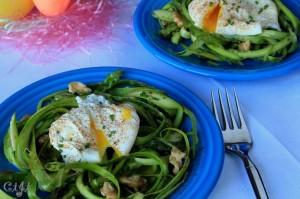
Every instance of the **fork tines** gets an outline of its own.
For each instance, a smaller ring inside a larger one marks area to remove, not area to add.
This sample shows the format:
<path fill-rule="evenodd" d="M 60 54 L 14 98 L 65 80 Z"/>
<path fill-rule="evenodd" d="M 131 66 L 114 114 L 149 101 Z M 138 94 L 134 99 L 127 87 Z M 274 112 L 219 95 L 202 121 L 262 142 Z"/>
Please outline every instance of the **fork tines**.
<path fill-rule="evenodd" d="M 224 141 L 226 145 L 236 143 L 252 143 L 252 140 L 243 115 L 240 107 L 237 95 L 235 89 L 234 90 L 234 94 L 235 104 L 236 108 L 234 113 L 232 108 L 231 103 L 227 89 L 225 89 L 226 96 L 226 102 L 227 106 L 225 106 L 222 97 L 221 91 L 219 89 L 218 92 L 218 97 L 220 105 L 219 107 L 221 115 L 219 117 L 217 106 L 215 102 L 214 95 L 212 91 L 212 102 L 213 112 L 220 127 L 223 135 Z M 235 118 L 235 114 L 236 115 L 238 119 L 238 124 Z"/>
<path fill-rule="evenodd" d="M 225 130 L 229 128 L 233 129 L 245 127 L 246 125 L 244 117 L 240 107 L 237 95 L 235 89 L 233 89 L 234 96 L 238 121 L 239 122 L 236 121 L 233 109 L 232 108 L 230 99 L 227 88 L 226 90 L 225 88 L 226 100 L 226 104 L 224 105 L 221 92 L 219 88 L 218 91 L 218 97 L 220 104 L 220 108 L 221 116 L 219 116 L 217 106 L 215 102 L 213 91 L 211 92 L 212 102 L 213 112 L 215 115 L 216 119 L 221 127 L 223 123 L 223 130 Z M 226 108 L 228 111 L 228 116 L 226 113 Z M 220 118 L 222 122 L 222 124 L 221 125 Z M 224 106 L 227 105 L 227 107 Z"/>

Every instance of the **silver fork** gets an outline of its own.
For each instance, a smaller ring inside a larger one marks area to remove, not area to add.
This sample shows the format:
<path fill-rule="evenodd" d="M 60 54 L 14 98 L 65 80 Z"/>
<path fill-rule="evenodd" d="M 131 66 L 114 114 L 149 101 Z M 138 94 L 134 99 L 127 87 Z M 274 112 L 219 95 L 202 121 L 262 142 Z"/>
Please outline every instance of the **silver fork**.
<path fill-rule="evenodd" d="M 236 121 L 231 105 L 230 100 L 227 89 L 226 90 L 225 89 L 228 108 L 227 107 L 229 114 L 226 115 L 226 112 L 222 98 L 220 90 L 218 90 L 218 96 L 220 104 L 220 108 L 221 116 L 218 115 L 217 107 L 215 101 L 213 92 L 211 92 L 213 112 L 220 127 L 222 131 L 225 147 L 226 151 L 236 154 L 243 160 L 245 168 L 252 185 L 254 191 L 257 198 L 262 199 L 268 198 L 268 196 L 260 174 L 256 166 L 251 160 L 248 155 L 249 150 L 253 147 L 253 142 L 240 107 L 237 95 L 234 89 L 234 95 L 237 113 L 237 117 L 239 120 L 239 122 Z M 223 128 L 220 121 L 222 118 Z M 227 119 L 229 115 L 229 120 Z"/>

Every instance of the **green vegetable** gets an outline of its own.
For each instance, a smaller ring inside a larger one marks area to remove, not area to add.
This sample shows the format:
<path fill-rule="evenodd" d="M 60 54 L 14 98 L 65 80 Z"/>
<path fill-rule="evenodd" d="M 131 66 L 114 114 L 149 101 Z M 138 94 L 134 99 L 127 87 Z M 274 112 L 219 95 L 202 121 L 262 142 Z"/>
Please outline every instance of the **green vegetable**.
<path fill-rule="evenodd" d="M 16 199 L 10 196 L 0 189 L 0 198 L 7 199 Z"/>
<path fill-rule="evenodd" d="M 159 10 L 155 10 L 153 13 L 153 17 L 157 19 L 161 27 L 159 34 L 166 39 L 170 39 L 173 44 L 181 46 L 184 49 L 180 52 L 176 52 L 177 55 L 182 56 L 189 56 L 194 55 L 207 61 L 213 63 L 212 61 L 224 61 L 243 65 L 243 61 L 247 59 L 253 59 L 265 62 L 279 62 L 295 51 L 299 46 L 297 37 L 300 35 L 299 20 L 280 0 L 274 0 L 275 3 L 279 11 L 279 21 L 282 31 L 268 30 L 263 30 L 262 34 L 251 36 L 244 36 L 234 35 L 230 36 L 207 33 L 195 26 L 189 15 L 188 6 L 192 0 L 172 0 Z M 244 43 L 242 42 L 250 42 L 249 48 L 245 49 L 238 47 Z M 260 9 L 260 13 L 267 9 L 268 5 L 266 5 Z"/>
<path fill-rule="evenodd" d="M 121 79 L 122 71 L 118 70 L 106 76 L 105 81 L 88 85 L 92 90 L 92 94 L 100 94 L 113 103 L 118 104 L 126 102 L 132 105 L 136 110 L 140 118 L 141 124 L 134 146 L 128 155 L 118 156 L 114 154 L 106 155 L 106 159 L 99 163 L 78 162 L 69 164 L 65 164 L 61 155 L 51 144 L 47 134 L 52 123 L 62 115 L 78 105 L 74 95 L 64 90 L 46 96 L 39 102 L 35 113 L 31 115 L 28 119 L 16 120 L 17 112 L 12 116 L 9 129 L 4 139 L 4 154 L 8 160 L 22 171 L 14 172 L 0 172 L 0 183 L 15 182 L 28 184 L 27 194 L 29 198 L 38 199 L 37 191 L 45 191 L 49 193 L 49 198 L 70 198 L 75 195 L 87 198 L 105 198 L 100 191 L 105 182 L 109 182 L 114 188 L 118 198 L 134 198 L 138 199 L 147 198 L 166 198 L 184 182 L 188 174 L 187 170 L 194 156 L 198 142 L 196 118 L 192 112 L 178 102 L 168 96 L 166 92 L 135 80 Z M 177 174 L 172 174 L 172 165 L 167 161 L 174 146 L 186 154 L 181 168 Z M 147 181 L 147 186 L 140 188 L 133 188 L 121 182 L 120 177 L 139 176 Z M 182 130 L 182 123 L 187 120 L 191 123 L 190 129 Z M 0 196 L 6 197 L 5 192 L 0 192 Z M 111 114 L 109 119 L 114 120 L 115 116 Z M 84 148 L 90 148 L 90 145 L 85 145 Z M 111 131 L 111 136 L 116 132 Z"/>
<path fill-rule="evenodd" d="M 174 22 L 173 16 L 173 12 L 165 10 L 155 10 L 154 9 L 153 14 L 152 16 L 156 18 L 162 19 L 162 20 L 170 22 Z"/>

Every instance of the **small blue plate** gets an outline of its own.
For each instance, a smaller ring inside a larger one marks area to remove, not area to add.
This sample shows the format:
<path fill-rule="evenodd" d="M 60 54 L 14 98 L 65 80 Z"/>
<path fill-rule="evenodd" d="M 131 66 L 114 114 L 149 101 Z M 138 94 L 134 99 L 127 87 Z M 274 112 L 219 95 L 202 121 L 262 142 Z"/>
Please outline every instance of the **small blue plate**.
<path fill-rule="evenodd" d="M 163 90 L 167 91 L 168 95 L 181 103 L 191 110 L 195 114 L 198 124 L 198 132 L 200 140 L 197 150 L 196 158 L 191 163 L 189 175 L 186 181 L 170 198 L 184 198 L 188 199 L 201 198 L 206 198 L 214 188 L 218 180 L 223 166 L 224 156 L 224 148 L 222 135 L 213 115 L 207 107 L 197 96 L 187 89 L 175 82 L 164 77 L 148 72 L 140 70 L 127 68 L 121 68 L 124 74 L 123 78 L 138 80 Z M 7 131 L 12 114 L 16 111 L 17 119 L 21 119 L 24 115 L 34 113 L 39 100 L 51 93 L 59 90 L 66 89 L 68 85 L 71 81 L 80 81 L 86 83 L 93 83 L 103 81 L 107 75 L 119 69 L 115 67 L 97 67 L 95 68 L 87 68 L 61 73 L 36 82 L 24 88 L 16 93 L 0 104 L 0 119 L 1 123 L 0 130 L 0 171 L 9 170 L 16 170 L 16 168 L 5 159 L 3 152 L 3 139 Z M 0 189 L 4 190 L 3 185 L 0 185 Z"/>
<path fill-rule="evenodd" d="M 291 71 L 298 67 L 300 63 L 300 49 L 298 49 L 284 60 L 278 63 L 266 63 L 249 60 L 243 61 L 244 65 L 242 66 L 233 64 L 223 63 L 223 62 L 216 66 L 211 65 L 195 56 L 183 57 L 178 56 L 173 52 L 178 52 L 178 47 L 169 41 L 162 38 L 158 35 L 158 31 L 160 28 L 158 21 L 152 17 L 152 12 L 157 9 L 160 9 L 171 0 L 142 0 L 135 11 L 133 22 L 135 33 L 140 41 L 148 51 L 158 58 L 173 66 L 186 71 L 213 78 L 235 80 L 244 80 L 268 78 L 280 75 Z M 281 0 L 299 19 L 300 17 L 300 6 L 299 1 L 289 0 Z"/>

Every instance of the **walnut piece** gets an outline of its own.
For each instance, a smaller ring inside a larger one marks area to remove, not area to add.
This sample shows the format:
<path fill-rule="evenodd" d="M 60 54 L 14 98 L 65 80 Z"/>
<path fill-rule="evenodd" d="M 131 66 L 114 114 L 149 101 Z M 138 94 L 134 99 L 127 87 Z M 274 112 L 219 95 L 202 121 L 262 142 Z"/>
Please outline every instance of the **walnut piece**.
<path fill-rule="evenodd" d="M 247 40 L 247 41 L 242 42 L 238 44 L 238 50 L 242 51 L 246 51 L 250 50 L 251 46 L 251 41 Z"/>
<path fill-rule="evenodd" d="M 174 166 L 173 170 L 173 174 L 175 174 L 176 175 L 182 167 L 183 165 L 183 159 L 185 158 L 186 154 L 178 149 L 179 148 L 173 147 L 171 151 L 171 153 L 169 157 L 169 162 Z"/>
<path fill-rule="evenodd" d="M 178 27 L 181 27 L 179 28 L 183 27 L 183 21 L 181 16 L 178 12 L 174 12 L 173 15 L 174 22 L 176 22 Z"/>
<path fill-rule="evenodd" d="M 109 182 L 104 182 L 103 186 L 100 190 L 101 194 L 107 198 L 108 199 L 117 199 L 117 192 L 114 186 Z"/>
<path fill-rule="evenodd" d="M 45 134 L 41 136 L 38 138 L 38 143 L 39 145 L 43 145 L 49 138 L 49 135 L 47 134 Z"/>
<path fill-rule="evenodd" d="M 93 91 L 84 84 L 83 83 L 74 81 L 75 82 L 71 82 L 68 86 L 69 92 L 73 94 L 75 94 L 76 93 L 81 95 L 82 94 L 91 93 L 89 92 Z"/>
<path fill-rule="evenodd" d="M 25 120 L 30 118 L 32 116 L 29 114 L 27 114 L 23 116 L 22 120 Z"/>
<path fill-rule="evenodd" d="M 120 182 L 134 189 L 134 191 L 138 192 L 139 190 L 140 189 L 141 189 L 147 186 L 147 181 L 146 179 L 136 175 L 132 175 L 134 176 L 123 176 L 120 178 Z"/>

